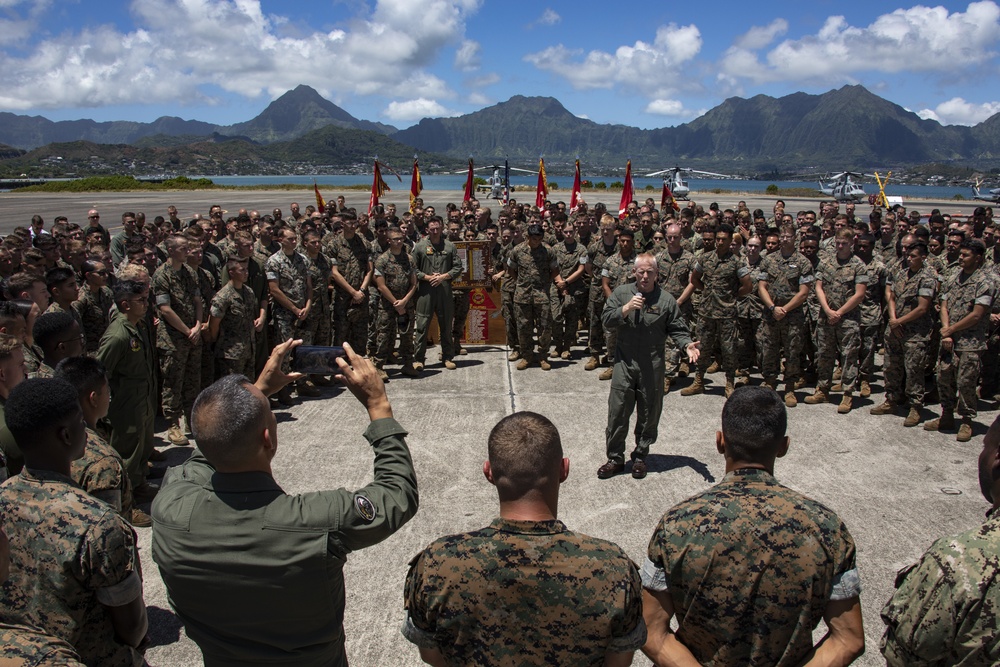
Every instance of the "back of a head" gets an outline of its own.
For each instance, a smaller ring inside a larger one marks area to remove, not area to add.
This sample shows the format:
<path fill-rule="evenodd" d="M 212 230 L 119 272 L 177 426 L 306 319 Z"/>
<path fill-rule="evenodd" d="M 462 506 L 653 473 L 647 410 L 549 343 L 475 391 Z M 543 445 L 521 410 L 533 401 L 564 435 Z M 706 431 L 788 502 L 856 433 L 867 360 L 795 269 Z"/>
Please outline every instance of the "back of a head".
<path fill-rule="evenodd" d="M 105 367 L 97 358 L 86 356 L 67 357 L 60 361 L 56 367 L 54 377 L 65 380 L 75 387 L 81 398 L 101 389 L 107 381 Z"/>
<path fill-rule="evenodd" d="M 734 461 L 749 462 L 765 464 L 772 462 L 784 440 L 787 428 L 787 412 L 783 401 L 775 391 L 761 386 L 746 386 L 737 389 L 725 403 L 722 413 L 722 430 L 729 458 Z"/>
<path fill-rule="evenodd" d="M 192 431 L 199 448 L 212 465 L 222 472 L 243 466 L 255 456 L 259 435 L 267 425 L 268 406 L 266 400 L 261 400 L 250 391 L 252 384 L 245 376 L 233 374 L 223 377 L 201 392 L 195 401 L 192 411 Z"/>
<path fill-rule="evenodd" d="M 34 323 L 32 334 L 35 343 L 48 354 L 61 342 L 70 336 L 76 320 L 69 313 L 62 311 L 43 313 Z"/>
<path fill-rule="evenodd" d="M 494 482 L 501 500 L 515 500 L 534 490 L 542 489 L 559 482 L 563 453 L 558 431 L 552 422 L 542 415 L 531 412 L 518 412 L 504 418 L 493 427 L 488 439 L 488 455 Z"/>
<path fill-rule="evenodd" d="M 11 390 L 5 405 L 5 421 L 19 447 L 28 454 L 47 440 L 46 436 L 56 428 L 64 424 L 67 419 L 80 411 L 80 407 L 77 390 L 66 380 L 53 378 L 35 378 L 22 381 Z"/>

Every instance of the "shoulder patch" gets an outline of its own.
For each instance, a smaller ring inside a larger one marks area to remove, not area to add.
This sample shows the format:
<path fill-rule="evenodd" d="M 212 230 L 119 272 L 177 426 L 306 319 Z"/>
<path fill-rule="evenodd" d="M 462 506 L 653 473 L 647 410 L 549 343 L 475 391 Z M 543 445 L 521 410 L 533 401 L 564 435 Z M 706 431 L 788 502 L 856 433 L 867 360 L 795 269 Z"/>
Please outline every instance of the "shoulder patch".
<path fill-rule="evenodd" d="M 376 509 L 373 503 L 365 496 L 359 494 L 354 496 L 354 505 L 356 511 L 365 522 L 370 523 L 376 518 Z"/>

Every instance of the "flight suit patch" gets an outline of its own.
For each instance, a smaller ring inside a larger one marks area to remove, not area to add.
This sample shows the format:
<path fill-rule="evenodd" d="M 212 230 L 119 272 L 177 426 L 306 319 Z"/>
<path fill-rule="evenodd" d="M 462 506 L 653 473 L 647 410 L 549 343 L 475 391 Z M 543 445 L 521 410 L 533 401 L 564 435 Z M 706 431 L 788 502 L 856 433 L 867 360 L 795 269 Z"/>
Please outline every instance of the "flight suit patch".
<path fill-rule="evenodd" d="M 367 498 L 361 495 L 356 495 L 354 498 L 354 503 L 355 509 L 359 515 L 366 523 L 370 523 L 375 519 L 376 513 L 376 509 L 373 503 Z"/>

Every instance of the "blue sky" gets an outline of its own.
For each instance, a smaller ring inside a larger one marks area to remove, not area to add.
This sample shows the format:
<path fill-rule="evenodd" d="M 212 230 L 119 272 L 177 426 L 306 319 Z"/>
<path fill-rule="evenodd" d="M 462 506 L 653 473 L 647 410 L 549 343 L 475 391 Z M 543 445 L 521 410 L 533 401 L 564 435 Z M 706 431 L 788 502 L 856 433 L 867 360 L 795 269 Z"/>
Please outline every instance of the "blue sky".
<path fill-rule="evenodd" d="M 686 123 L 731 96 L 784 95 L 798 91 L 818 93 L 856 82 L 900 106 L 947 124 L 976 124 L 1000 110 L 997 37 L 1000 33 L 1000 7 L 994 0 L 941 5 L 895 4 L 852 0 L 803 2 L 593 1 L 543 3 L 487 0 L 297 0 L 0 0 L 0 110 L 59 119 L 150 120 L 166 114 L 227 125 L 250 119 L 276 97 L 303 82 L 357 117 L 406 127 L 425 117 L 465 114 L 519 94 L 555 96 L 574 114 L 602 123 L 619 123 L 650 128 Z"/>

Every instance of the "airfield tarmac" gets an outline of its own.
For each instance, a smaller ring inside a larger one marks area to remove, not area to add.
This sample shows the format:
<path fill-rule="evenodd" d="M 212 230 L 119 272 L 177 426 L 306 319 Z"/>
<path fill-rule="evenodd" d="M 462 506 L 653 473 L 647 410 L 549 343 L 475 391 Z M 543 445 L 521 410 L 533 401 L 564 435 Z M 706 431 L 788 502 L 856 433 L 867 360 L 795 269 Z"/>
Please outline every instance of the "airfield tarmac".
<path fill-rule="evenodd" d="M 387 389 L 397 419 L 406 428 L 419 482 L 421 506 L 415 518 L 385 542 L 352 555 L 346 567 L 347 605 L 345 629 L 349 663 L 359 667 L 419 665 L 417 651 L 398 632 L 403 619 L 402 588 L 409 558 L 440 535 L 483 527 L 496 516 L 496 496 L 482 474 L 488 432 L 501 417 L 521 409 L 546 414 L 559 428 L 572 471 L 561 492 L 560 517 L 571 529 L 615 541 L 640 563 L 654 527 L 665 509 L 722 479 L 725 463 L 714 447 L 723 400 L 723 375 L 712 376 L 707 394 L 682 399 L 675 388 L 666 396 L 658 441 L 651 449 L 648 478 L 637 481 L 626 475 L 601 482 L 594 473 L 603 462 L 608 383 L 583 370 L 582 347 L 572 362 L 553 360 L 553 371 L 516 371 L 501 347 L 469 346 L 469 355 L 456 358 L 458 369 L 450 372 L 437 363 L 439 348 L 429 349 L 424 378 L 411 379 L 392 374 Z M 775 466 L 778 480 L 834 508 L 854 535 L 864 589 L 862 601 L 868 651 L 858 665 L 884 665 L 877 647 L 884 628 L 878 613 L 891 594 L 896 571 L 919 557 L 934 540 L 981 524 L 988 505 L 978 490 L 976 465 L 986 427 L 998 416 L 993 406 L 982 402 L 973 441 L 957 444 L 953 435 L 902 428 L 902 417 L 872 417 L 867 410 L 883 400 L 880 376 L 870 399 L 857 399 L 850 415 L 837 415 L 836 404 L 813 406 L 801 405 L 789 411 L 790 452 Z M 367 423 L 365 412 L 347 391 L 329 387 L 318 399 L 307 399 L 277 413 L 279 449 L 273 464 L 275 478 L 289 494 L 336 487 L 359 488 L 372 480 L 372 453 L 361 435 Z M 145 210 L 150 218 L 176 203 L 184 218 L 217 202 L 232 212 L 242 205 L 268 210 L 296 200 L 304 206 L 312 201 L 311 192 L 124 193 L 79 195 L 0 194 L 0 234 L 40 213 L 47 220 L 60 213 L 83 225 L 88 207 L 97 205 L 107 226 L 123 210 Z M 138 530 L 153 643 L 146 656 L 154 666 L 185 667 L 200 663 L 200 654 L 171 611 L 150 551 L 150 529 Z M 770 210 L 774 197 L 733 195 L 698 196 L 698 202 L 718 201 L 724 208 L 744 197 L 749 207 Z M 936 206 L 945 211 L 970 213 L 975 202 L 907 202 L 925 213 Z M 424 200 L 442 209 L 446 202 L 459 200 L 462 193 L 424 192 Z M 189 457 L 190 447 L 166 449 L 171 466 Z M 816 200 L 786 199 L 787 209 L 816 208 Z M 366 192 L 346 192 L 349 205 L 365 206 Z M 382 199 L 405 206 L 406 191 Z M 619 195 L 611 192 L 602 200 L 617 207 Z M 640 654 L 633 664 L 651 664 Z M 569 192 L 552 193 L 568 201 Z"/>

